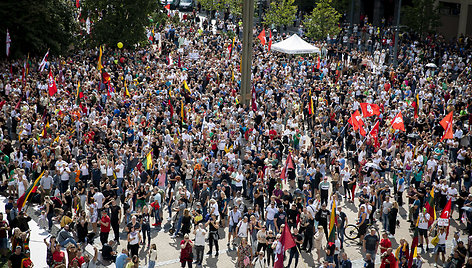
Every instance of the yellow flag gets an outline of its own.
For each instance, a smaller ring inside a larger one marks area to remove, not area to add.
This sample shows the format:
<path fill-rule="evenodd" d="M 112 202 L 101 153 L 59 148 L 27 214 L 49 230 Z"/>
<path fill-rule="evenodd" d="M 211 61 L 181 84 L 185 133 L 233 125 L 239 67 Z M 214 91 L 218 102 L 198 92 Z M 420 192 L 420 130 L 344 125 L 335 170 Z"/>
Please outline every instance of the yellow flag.
<path fill-rule="evenodd" d="M 183 83 L 184 83 L 184 87 L 191 95 L 191 92 L 186 81 L 185 79 Z"/>
<path fill-rule="evenodd" d="M 129 97 L 131 97 L 130 92 L 129 94 L 128 88 L 126 83 L 126 79 L 124 82 L 125 91 L 125 95 Z"/>
<path fill-rule="evenodd" d="M 97 68 L 99 70 L 103 69 L 102 62 L 102 52 L 103 54 L 102 49 L 102 47 L 100 46 L 99 56 Z"/>

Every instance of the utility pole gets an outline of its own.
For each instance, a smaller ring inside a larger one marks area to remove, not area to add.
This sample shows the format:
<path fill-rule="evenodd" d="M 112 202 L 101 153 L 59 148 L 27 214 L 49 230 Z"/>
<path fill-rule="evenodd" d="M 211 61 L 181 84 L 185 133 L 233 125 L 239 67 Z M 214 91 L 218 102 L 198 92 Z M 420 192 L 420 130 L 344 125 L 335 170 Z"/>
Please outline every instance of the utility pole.
<path fill-rule="evenodd" d="M 254 0 L 243 0 L 243 35 L 241 71 L 241 98 L 242 104 L 248 106 L 250 102 L 251 89 L 252 85 L 251 76 L 252 56 L 253 52 L 253 31 L 254 9 Z"/>
<path fill-rule="evenodd" d="M 394 49 L 393 60 L 393 64 L 394 68 L 396 68 L 398 64 L 398 58 L 397 60 L 398 52 L 399 33 L 400 27 L 400 20 L 401 6 L 402 0 L 397 0 L 398 5 L 397 8 L 397 14 L 396 23 L 395 36 Z"/>

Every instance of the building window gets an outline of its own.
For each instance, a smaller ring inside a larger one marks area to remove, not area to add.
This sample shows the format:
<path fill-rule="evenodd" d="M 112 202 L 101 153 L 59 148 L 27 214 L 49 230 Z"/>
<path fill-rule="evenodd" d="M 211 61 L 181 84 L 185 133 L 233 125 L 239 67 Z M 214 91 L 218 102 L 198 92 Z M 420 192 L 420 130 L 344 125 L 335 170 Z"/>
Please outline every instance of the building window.
<path fill-rule="evenodd" d="M 440 1 L 439 4 L 440 14 L 443 15 L 454 16 L 458 16 L 460 13 L 460 9 L 461 5 L 457 3 L 443 2 Z"/>

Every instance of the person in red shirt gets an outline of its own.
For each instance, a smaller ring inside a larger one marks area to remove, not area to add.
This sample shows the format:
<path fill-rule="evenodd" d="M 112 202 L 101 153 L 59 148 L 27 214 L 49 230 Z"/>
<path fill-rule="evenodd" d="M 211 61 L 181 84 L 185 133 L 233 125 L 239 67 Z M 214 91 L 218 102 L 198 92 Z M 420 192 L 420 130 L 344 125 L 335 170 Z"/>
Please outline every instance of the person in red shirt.
<path fill-rule="evenodd" d="M 397 261 L 393 253 L 392 252 L 392 248 L 389 248 L 385 253 L 381 255 L 382 262 L 381 263 L 380 268 L 393 267 L 397 267 Z"/>
<path fill-rule="evenodd" d="M 57 243 L 54 249 L 52 254 L 53 256 L 54 266 L 57 266 L 61 264 L 66 265 L 65 254 L 62 250 L 61 252 L 61 247 L 59 243 Z"/>
<path fill-rule="evenodd" d="M 98 222 L 100 225 L 100 240 L 103 246 L 104 245 L 108 243 L 108 239 L 109 233 L 111 229 L 111 223 L 110 218 L 107 214 L 106 210 L 103 210 L 102 212 L 102 216 L 99 222 Z"/>
<path fill-rule="evenodd" d="M 380 250 L 381 254 L 382 254 L 387 251 L 387 249 L 392 247 L 392 244 L 388 237 L 387 233 L 385 231 L 382 235 L 382 238 L 380 242 Z"/>

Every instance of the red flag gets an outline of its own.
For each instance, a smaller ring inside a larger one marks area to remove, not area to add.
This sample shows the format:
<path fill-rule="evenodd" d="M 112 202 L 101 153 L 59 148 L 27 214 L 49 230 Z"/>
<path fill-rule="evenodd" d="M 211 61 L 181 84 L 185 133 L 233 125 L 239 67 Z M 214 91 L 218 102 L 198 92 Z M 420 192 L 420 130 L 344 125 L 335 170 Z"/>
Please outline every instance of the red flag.
<path fill-rule="evenodd" d="M 50 69 L 48 80 L 48 90 L 49 96 L 53 96 L 57 91 L 57 87 L 55 81 L 55 80 L 52 74 L 52 72 Z"/>
<path fill-rule="evenodd" d="M 15 107 L 15 110 L 20 108 L 21 103 L 22 99 L 21 95 L 20 98 L 18 102 Z"/>
<path fill-rule="evenodd" d="M 285 165 L 282 170 L 281 173 L 280 177 L 283 181 L 284 180 L 287 178 L 288 170 L 289 168 L 294 169 L 294 166 L 293 161 L 291 155 L 291 153 L 289 153 L 286 160 Z"/>
<path fill-rule="evenodd" d="M 76 0 L 76 8 L 79 8 L 80 6 L 80 0 Z"/>
<path fill-rule="evenodd" d="M 319 71 L 320 70 L 320 66 L 321 68 L 320 63 L 320 57 L 321 59 L 320 55 L 317 59 L 317 63 L 316 67 Z"/>
<path fill-rule="evenodd" d="M 453 118 L 453 113 L 452 111 L 447 115 L 440 121 L 440 125 L 446 130 L 447 129 L 450 122 L 452 122 Z"/>
<path fill-rule="evenodd" d="M 284 252 L 289 249 L 296 246 L 295 242 L 287 224 L 285 224 L 285 225 L 280 238 L 277 244 L 275 251 L 276 256 L 275 257 L 274 264 L 274 268 L 282 268 L 284 267 L 283 263 L 284 259 Z"/>
<path fill-rule="evenodd" d="M 171 120 L 172 120 L 174 112 L 174 110 L 170 99 L 169 98 L 168 102 L 170 113 Z"/>
<path fill-rule="evenodd" d="M 446 240 L 449 232 L 450 221 L 451 209 L 451 199 L 449 199 L 447 203 L 443 209 L 438 220 L 438 226 L 445 226 L 447 227 L 446 234 Z"/>
<path fill-rule="evenodd" d="M 0 102 L 0 108 L 1 110 L 4 105 L 5 105 L 6 101 L 4 100 Z"/>
<path fill-rule="evenodd" d="M 375 143 L 374 142 L 375 147 L 378 147 L 379 145 L 378 139 L 379 129 L 380 122 L 378 119 L 377 121 L 372 129 L 369 134 L 373 138 Z"/>
<path fill-rule="evenodd" d="M 269 31 L 269 38 L 268 47 L 268 51 L 272 50 L 271 49 L 272 43 L 272 34 L 270 28 Z"/>
<path fill-rule="evenodd" d="M 111 78 L 110 73 L 109 75 L 106 71 L 102 71 L 101 75 L 102 77 L 102 82 L 106 84 L 107 83 L 111 80 Z"/>
<path fill-rule="evenodd" d="M 365 137 L 367 134 L 364 128 L 362 127 L 364 126 L 360 126 L 359 130 L 361 135 Z"/>
<path fill-rule="evenodd" d="M 391 124 L 393 129 L 397 129 L 400 130 L 405 131 L 404 123 L 403 118 L 401 112 L 399 112 L 393 119 Z"/>
<path fill-rule="evenodd" d="M 375 115 L 379 115 L 380 113 L 380 108 L 379 106 L 375 104 L 365 103 L 360 103 L 361 108 L 363 116 L 364 117 L 369 117 Z"/>
<path fill-rule="evenodd" d="M 256 95 L 255 87 L 253 85 L 252 92 L 251 97 L 252 95 L 251 103 L 252 105 L 252 109 L 254 112 L 257 111 Z"/>
<path fill-rule="evenodd" d="M 453 137 L 452 125 L 453 123 L 453 112 L 451 111 L 447 116 L 440 121 L 441 126 L 445 129 L 444 135 L 442 136 L 441 141 L 442 141 L 445 139 L 452 139 Z"/>
<path fill-rule="evenodd" d="M 165 9 L 170 10 L 170 4 L 167 4 L 165 7 Z"/>
<path fill-rule="evenodd" d="M 257 38 L 259 39 L 262 45 L 265 45 L 266 43 L 266 38 L 265 29 L 263 29 L 260 34 L 259 34 Z"/>
<path fill-rule="evenodd" d="M 356 130 L 365 124 L 364 123 L 362 120 L 362 117 L 357 109 L 351 116 L 348 122 L 353 126 L 354 130 Z"/>

